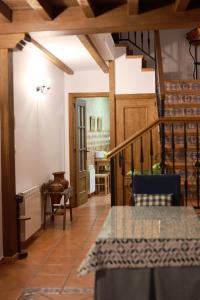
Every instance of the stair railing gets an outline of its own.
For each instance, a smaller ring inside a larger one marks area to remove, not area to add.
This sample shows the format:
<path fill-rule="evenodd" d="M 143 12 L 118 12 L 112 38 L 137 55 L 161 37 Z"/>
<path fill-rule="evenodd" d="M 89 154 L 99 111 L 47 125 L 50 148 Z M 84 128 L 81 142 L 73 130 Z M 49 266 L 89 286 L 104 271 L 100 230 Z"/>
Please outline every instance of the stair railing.
<path fill-rule="evenodd" d="M 151 37 L 151 32 L 149 31 L 142 32 L 144 31 L 140 32 L 135 32 L 129 33 L 131 32 L 125 33 L 117 33 L 113 34 L 114 40 L 119 43 L 119 42 L 123 42 L 127 43 L 132 46 L 136 48 L 146 56 L 147 56 L 153 61 L 155 61 L 155 58 L 152 53 L 154 53 L 154 43 Z"/>
<path fill-rule="evenodd" d="M 113 149 L 108 155 L 111 162 L 111 205 L 130 205 L 132 200 L 134 175 L 139 174 L 154 174 L 161 171 L 157 168 L 160 164 L 163 153 L 160 153 L 160 148 L 158 144 L 160 131 L 164 125 L 170 133 L 167 141 L 168 149 L 168 153 L 171 157 L 167 164 L 163 165 L 164 172 L 160 172 L 166 174 L 174 173 L 178 164 L 175 158 L 176 149 L 181 146 L 184 154 L 184 164 L 181 168 L 179 173 L 181 176 L 184 204 L 188 206 L 188 178 L 190 174 L 188 174 L 188 165 L 190 162 L 188 157 L 187 140 L 192 138 L 188 132 L 189 124 L 194 124 L 194 128 L 196 128 L 195 135 L 193 138 L 193 144 L 196 155 L 196 159 L 192 163 L 193 170 L 196 180 L 196 184 L 194 193 L 197 201 L 197 205 L 191 204 L 196 208 L 200 208 L 199 185 L 199 169 L 200 165 L 199 160 L 199 131 L 200 117 L 161 117 L 145 128 L 139 131 Z M 176 124 L 180 130 L 182 127 L 181 145 L 176 138 L 175 134 Z M 182 169 L 185 172 L 181 172 Z"/>

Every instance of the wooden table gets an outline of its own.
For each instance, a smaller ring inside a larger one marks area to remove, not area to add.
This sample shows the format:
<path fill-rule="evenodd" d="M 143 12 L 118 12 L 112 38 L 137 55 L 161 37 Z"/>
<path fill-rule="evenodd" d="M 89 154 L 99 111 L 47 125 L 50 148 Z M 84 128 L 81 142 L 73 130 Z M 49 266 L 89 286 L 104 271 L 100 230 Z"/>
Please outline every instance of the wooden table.
<path fill-rule="evenodd" d="M 50 215 L 52 220 L 54 220 L 54 216 L 57 215 L 63 215 L 63 230 L 65 229 L 66 221 L 66 209 L 69 209 L 70 211 L 70 221 L 72 221 L 72 204 L 71 202 L 73 194 L 73 189 L 74 188 L 70 187 L 61 192 L 50 192 L 46 190 L 43 192 L 44 200 L 44 222 L 43 227 L 45 230 L 46 224 L 46 216 L 49 215 Z M 50 195 L 59 195 L 64 196 L 64 202 L 63 204 L 57 203 L 59 204 L 54 204 L 51 202 L 51 209 L 53 211 L 49 212 L 47 210 L 47 202 L 49 198 L 51 201 L 50 197 Z"/>

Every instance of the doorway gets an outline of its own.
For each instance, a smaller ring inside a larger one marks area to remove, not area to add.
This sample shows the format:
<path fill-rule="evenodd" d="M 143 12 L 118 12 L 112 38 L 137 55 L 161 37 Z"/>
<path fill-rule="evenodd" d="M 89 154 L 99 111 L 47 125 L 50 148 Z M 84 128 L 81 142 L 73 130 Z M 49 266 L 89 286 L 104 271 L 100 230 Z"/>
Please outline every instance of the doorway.
<path fill-rule="evenodd" d="M 69 130 L 70 170 L 70 180 L 71 186 L 73 186 L 75 191 L 74 196 L 73 206 L 78 206 L 88 201 L 88 196 L 95 192 L 95 167 L 96 157 L 101 157 L 102 159 L 106 156 L 106 152 L 110 151 L 110 114 L 108 93 L 80 93 L 78 94 L 70 94 L 69 103 Z"/>

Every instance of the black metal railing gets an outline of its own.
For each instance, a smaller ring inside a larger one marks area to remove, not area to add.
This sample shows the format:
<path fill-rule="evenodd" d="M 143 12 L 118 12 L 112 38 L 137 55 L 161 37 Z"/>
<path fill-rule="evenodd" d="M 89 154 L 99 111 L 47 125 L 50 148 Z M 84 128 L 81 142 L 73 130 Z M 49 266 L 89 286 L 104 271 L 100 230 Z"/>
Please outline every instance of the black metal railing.
<path fill-rule="evenodd" d="M 155 54 L 154 47 L 154 42 L 153 31 L 152 33 L 149 31 L 144 31 L 146 32 L 141 32 L 115 33 L 112 35 L 115 42 L 118 43 L 123 42 L 128 43 L 129 46 L 133 48 L 135 47 L 137 49 L 142 53 L 153 61 L 155 61 L 155 59 L 154 52 Z"/>
<path fill-rule="evenodd" d="M 170 118 L 160 118 L 146 128 L 137 133 L 111 151 L 108 156 L 111 160 L 111 179 L 112 205 L 128 205 L 132 203 L 132 196 L 134 192 L 133 187 L 134 175 L 144 174 L 180 174 L 181 178 L 181 188 L 183 196 L 183 204 L 186 205 L 192 204 L 194 208 L 200 208 L 200 199 L 199 195 L 200 191 L 199 178 L 200 172 L 199 149 L 199 131 L 200 117 L 182 117 Z M 160 148 L 158 144 L 159 138 L 159 131 L 165 126 L 168 133 Z M 178 127 L 179 136 L 177 135 L 177 129 Z M 182 133 L 180 136 L 180 127 Z"/>

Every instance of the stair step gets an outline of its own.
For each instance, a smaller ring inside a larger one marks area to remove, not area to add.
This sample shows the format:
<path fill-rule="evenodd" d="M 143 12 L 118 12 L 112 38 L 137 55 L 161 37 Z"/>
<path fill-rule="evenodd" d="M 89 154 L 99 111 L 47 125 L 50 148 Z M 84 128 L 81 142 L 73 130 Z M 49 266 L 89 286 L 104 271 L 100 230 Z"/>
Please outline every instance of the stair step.
<path fill-rule="evenodd" d="M 142 72 L 148 72 L 155 71 L 155 69 L 153 68 L 142 68 Z"/>
<path fill-rule="evenodd" d="M 143 59 L 144 57 L 144 55 L 138 55 L 130 54 L 132 55 L 127 54 L 126 57 L 128 59 Z"/>
<path fill-rule="evenodd" d="M 165 116 L 191 116 L 195 117 L 196 115 L 196 117 L 200 116 L 200 107 L 190 108 L 192 107 L 185 108 L 181 108 L 176 106 L 175 108 L 175 106 L 172 108 L 166 108 L 165 111 Z"/>
<path fill-rule="evenodd" d="M 178 136 L 183 136 L 184 134 L 184 127 L 182 130 L 178 129 L 179 130 L 175 129 L 174 130 L 174 137 L 175 135 Z M 186 133 L 189 135 L 196 136 L 196 130 L 194 129 L 186 129 Z M 165 132 L 165 136 L 171 136 L 172 134 L 170 129 L 166 129 Z M 200 135 L 200 130 L 199 132 L 199 137 Z"/>
<path fill-rule="evenodd" d="M 175 167 L 181 169 L 185 168 L 185 163 L 183 162 L 176 162 L 175 165 Z M 187 168 L 195 168 L 195 162 L 188 162 L 187 164 Z M 170 168 L 173 168 L 173 163 L 171 162 L 166 162 L 166 166 Z"/>
<path fill-rule="evenodd" d="M 200 103 L 200 94 L 194 95 L 185 95 L 175 94 L 177 95 L 168 94 L 170 95 L 166 95 L 165 100 L 165 104 L 170 104 L 170 103 L 174 104 L 177 103 L 175 104 L 182 103 Z"/>
<path fill-rule="evenodd" d="M 200 90 L 200 80 L 169 80 L 165 81 L 165 87 L 166 91 L 174 92 L 175 91 L 182 92 L 189 91 L 187 92 L 193 91 Z"/>
<path fill-rule="evenodd" d="M 166 101 L 165 106 L 165 108 L 174 108 L 174 107 L 183 109 L 186 108 L 200 108 L 200 102 L 196 103 L 195 102 L 189 103 L 182 102 L 180 103 L 172 102 L 174 103 L 167 103 Z"/>
<path fill-rule="evenodd" d="M 179 145 L 175 145 L 175 151 L 184 151 L 184 145 L 182 144 L 177 144 Z M 196 145 L 188 145 L 187 150 L 190 151 L 196 151 Z M 165 150 L 167 151 L 171 151 L 171 145 L 165 145 Z"/>
<path fill-rule="evenodd" d="M 166 96 L 175 96 L 180 95 L 178 96 L 182 95 L 183 96 L 192 95 L 196 96 L 194 95 L 199 95 L 200 93 L 200 87 L 199 89 L 183 90 L 166 90 L 165 93 Z"/>

